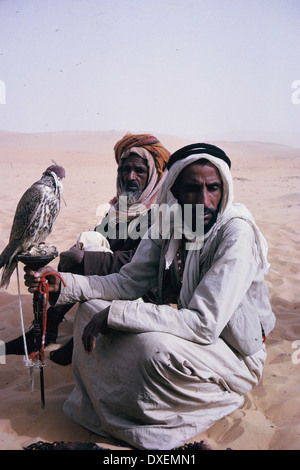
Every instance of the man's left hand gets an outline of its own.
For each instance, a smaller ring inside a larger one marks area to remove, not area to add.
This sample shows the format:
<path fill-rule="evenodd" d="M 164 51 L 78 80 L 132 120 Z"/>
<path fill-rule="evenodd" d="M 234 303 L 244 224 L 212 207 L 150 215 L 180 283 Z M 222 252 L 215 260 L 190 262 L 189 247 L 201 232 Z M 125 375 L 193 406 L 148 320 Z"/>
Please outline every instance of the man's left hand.
<path fill-rule="evenodd" d="M 107 334 L 109 329 L 107 323 L 110 306 L 106 308 L 93 316 L 93 317 L 84 329 L 82 337 L 82 342 L 87 353 L 90 354 L 95 348 L 96 339 L 99 334 Z"/>

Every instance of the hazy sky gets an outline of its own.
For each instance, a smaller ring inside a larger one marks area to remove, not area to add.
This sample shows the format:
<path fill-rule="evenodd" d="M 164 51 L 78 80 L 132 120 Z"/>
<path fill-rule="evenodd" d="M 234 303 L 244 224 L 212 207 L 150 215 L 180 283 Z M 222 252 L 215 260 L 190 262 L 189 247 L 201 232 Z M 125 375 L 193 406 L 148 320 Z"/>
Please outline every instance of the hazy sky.
<path fill-rule="evenodd" d="M 300 79 L 300 0 L 4 0 L 0 0 L 0 130 L 28 132 L 71 130 L 130 130 L 136 132 L 156 132 L 197 138 L 203 141 L 208 138 L 244 140 L 265 140 L 300 146 L 300 105 L 292 102 L 293 83 Z"/>

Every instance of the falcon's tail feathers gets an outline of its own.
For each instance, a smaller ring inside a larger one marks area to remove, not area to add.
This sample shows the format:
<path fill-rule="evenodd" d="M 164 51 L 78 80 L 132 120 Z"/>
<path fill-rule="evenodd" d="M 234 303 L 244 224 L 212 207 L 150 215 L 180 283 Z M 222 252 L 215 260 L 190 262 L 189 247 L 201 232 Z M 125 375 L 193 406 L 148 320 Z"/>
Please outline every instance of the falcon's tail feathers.
<path fill-rule="evenodd" d="M 4 267 L 3 270 L 1 279 L 0 284 L 0 288 L 7 287 L 8 287 L 10 280 L 11 277 L 16 267 L 16 261 L 12 260 L 9 264 L 9 265 Z"/>
<path fill-rule="evenodd" d="M 9 285 L 10 278 L 16 266 L 16 262 L 14 258 L 19 251 L 18 246 L 18 240 L 12 240 L 5 248 L 0 255 L 0 268 L 3 268 L 2 275 L 0 283 L 0 288 L 5 287 Z"/>

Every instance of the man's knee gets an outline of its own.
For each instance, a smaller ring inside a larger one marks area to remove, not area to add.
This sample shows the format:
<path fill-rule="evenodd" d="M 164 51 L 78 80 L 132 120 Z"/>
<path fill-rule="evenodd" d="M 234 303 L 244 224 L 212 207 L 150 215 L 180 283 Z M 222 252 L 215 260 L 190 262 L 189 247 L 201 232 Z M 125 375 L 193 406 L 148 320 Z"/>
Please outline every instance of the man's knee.
<path fill-rule="evenodd" d="M 92 300 L 80 303 L 78 308 L 76 312 L 74 323 L 74 328 L 79 327 L 81 331 L 92 318 L 96 314 L 108 307 L 112 303 L 106 300 L 98 299 L 94 299 Z"/>
<path fill-rule="evenodd" d="M 152 332 L 138 335 L 139 339 L 138 351 L 140 366 L 145 370 L 150 372 L 152 370 L 161 371 L 171 367 L 174 363 L 174 356 L 172 351 L 176 350 L 176 338 L 168 333 Z"/>

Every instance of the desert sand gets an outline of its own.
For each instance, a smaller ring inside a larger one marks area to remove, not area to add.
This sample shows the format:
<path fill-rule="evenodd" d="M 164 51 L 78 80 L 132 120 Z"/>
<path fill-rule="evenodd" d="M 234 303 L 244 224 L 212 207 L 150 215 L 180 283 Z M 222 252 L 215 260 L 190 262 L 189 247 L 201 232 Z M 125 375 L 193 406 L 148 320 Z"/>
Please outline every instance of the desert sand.
<path fill-rule="evenodd" d="M 266 341 L 268 356 L 263 378 L 259 386 L 246 396 L 245 405 L 190 442 L 204 439 L 213 449 L 254 450 L 279 450 L 300 449 L 300 255 L 299 219 L 300 199 L 300 150 L 281 145 L 256 142 L 215 142 L 231 156 L 236 200 L 247 205 L 268 242 L 270 269 L 267 279 L 272 305 L 277 318 L 277 325 Z M 56 246 L 59 252 L 69 249 L 82 231 L 92 229 L 101 217 L 97 207 L 114 197 L 116 172 L 113 150 L 115 142 L 124 135 L 125 131 L 106 132 L 74 132 L 35 134 L 0 132 L 0 201 L 0 252 L 7 243 L 16 205 L 24 192 L 54 160 L 67 169 L 64 184 L 64 202 L 52 233 L 46 242 Z M 24 365 L 22 356 L 2 356 L 0 366 L 0 450 L 19 450 L 35 441 L 91 441 L 107 448 L 120 449 L 119 443 L 111 439 L 104 439 L 75 424 L 62 412 L 62 405 L 74 385 L 71 366 L 59 366 L 48 359 L 49 351 L 62 345 L 70 338 L 75 306 L 60 326 L 57 344 L 47 347 L 45 370 L 46 408 L 41 409 L 38 376 L 36 376 L 34 394 L 30 392 L 28 372 Z M 8 341 L 20 335 L 21 331 L 18 303 L 17 278 L 14 273 L 8 290 L 0 290 L 0 341 Z M 26 331 L 33 321 L 32 296 L 21 282 L 21 295 Z M 192 141 L 153 132 L 171 152 Z M 51 263 L 56 269 L 57 259 Z"/>

